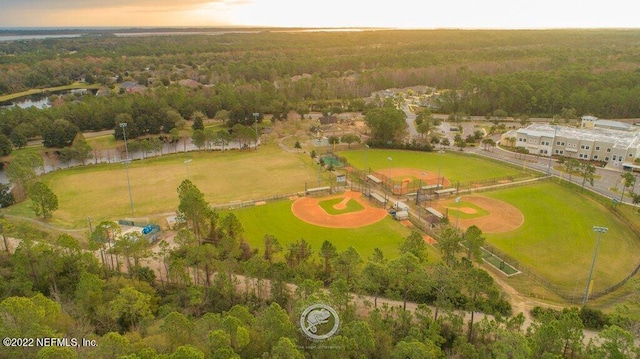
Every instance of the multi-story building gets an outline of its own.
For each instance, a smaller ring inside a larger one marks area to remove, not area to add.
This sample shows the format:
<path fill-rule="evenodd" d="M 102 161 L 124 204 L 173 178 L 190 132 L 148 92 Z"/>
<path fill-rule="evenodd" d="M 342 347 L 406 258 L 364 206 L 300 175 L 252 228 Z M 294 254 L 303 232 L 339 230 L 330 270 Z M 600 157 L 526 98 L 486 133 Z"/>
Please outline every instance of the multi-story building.
<path fill-rule="evenodd" d="M 517 131 L 515 146 L 526 148 L 530 153 L 545 156 L 562 156 L 585 160 L 593 160 L 606 162 L 621 168 L 639 168 L 633 163 L 640 155 L 640 132 L 630 129 L 626 131 L 594 126 L 590 128 L 578 128 L 562 126 L 554 126 L 546 124 L 534 124 Z M 611 121 L 606 121 L 605 125 L 611 125 Z"/>

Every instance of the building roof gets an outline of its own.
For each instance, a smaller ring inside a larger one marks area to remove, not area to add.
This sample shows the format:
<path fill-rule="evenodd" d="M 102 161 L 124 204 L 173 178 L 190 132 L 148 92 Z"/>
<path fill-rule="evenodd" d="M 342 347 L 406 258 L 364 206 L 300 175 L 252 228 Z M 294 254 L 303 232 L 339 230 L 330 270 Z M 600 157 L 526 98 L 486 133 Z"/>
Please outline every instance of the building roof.
<path fill-rule="evenodd" d="M 595 126 L 598 127 L 607 127 L 616 129 L 625 130 L 625 131 L 631 129 L 632 125 L 627 123 L 617 121 L 609 120 L 596 120 L 595 122 Z"/>
<path fill-rule="evenodd" d="M 556 137 L 586 141 L 593 141 L 613 143 L 615 148 L 624 148 L 635 147 L 640 144 L 640 134 L 636 132 L 623 131 L 603 128 L 596 128 L 590 129 L 561 126 L 553 126 L 545 124 L 533 124 L 525 128 L 518 130 L 518 134 L 540 137 L 545 137 L 554 138 L 554 133 Z"/>

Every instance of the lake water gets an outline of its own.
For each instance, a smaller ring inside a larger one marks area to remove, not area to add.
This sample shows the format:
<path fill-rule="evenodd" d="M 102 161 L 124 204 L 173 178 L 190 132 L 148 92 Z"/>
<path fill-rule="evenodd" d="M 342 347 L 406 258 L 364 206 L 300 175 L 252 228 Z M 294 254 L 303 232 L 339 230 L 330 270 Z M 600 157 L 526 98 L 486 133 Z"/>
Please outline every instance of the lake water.
<path fill-rule="evenodd" d="M 23 40 L 36 40 L 54 38 L 76 38 L 82 36 L 81 34 L 52 34 L 48 35 L 0 35 L 0 42 L 16 41 Z"/>
<path fill-rule="evenodd" d="M 14 99 L 10 101 L 0 103 L 0 108 L 10 108 L 16 106 L 22 108 L 37 107 L 35 108 L 42 109 L 51 107 L 50 96 L 56 94 L 54 95 L 62 96 L 70 94 L 78 94 L 83 95 L 89 93 L 95 94 L 95 90 L 79 89 L 73 89 L 75 90 L 65 91 L 53 92 L 45 94 L 39 94 L 31 95 Z"/>

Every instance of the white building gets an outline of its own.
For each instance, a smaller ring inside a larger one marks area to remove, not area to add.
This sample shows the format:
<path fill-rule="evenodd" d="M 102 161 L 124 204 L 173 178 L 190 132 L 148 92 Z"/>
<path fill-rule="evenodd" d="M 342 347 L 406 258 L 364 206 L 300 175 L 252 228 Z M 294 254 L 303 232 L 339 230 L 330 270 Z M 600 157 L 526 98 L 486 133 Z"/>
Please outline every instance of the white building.
<path fill-rule="evenodd" d="M 526 148 L 530 153 L 545 156 L 562 156 L 585 160 L 591 160 L 607 162 L 616 167 L 634 168 L 634 160 L 640 156 L 640 132 L 617 130 L 602 127 L 582 128 L 577 128 L 562 126 L 553 126 L 546 124 L 533 124 L 525 128 L 518 130 L 515 145 Z"/>

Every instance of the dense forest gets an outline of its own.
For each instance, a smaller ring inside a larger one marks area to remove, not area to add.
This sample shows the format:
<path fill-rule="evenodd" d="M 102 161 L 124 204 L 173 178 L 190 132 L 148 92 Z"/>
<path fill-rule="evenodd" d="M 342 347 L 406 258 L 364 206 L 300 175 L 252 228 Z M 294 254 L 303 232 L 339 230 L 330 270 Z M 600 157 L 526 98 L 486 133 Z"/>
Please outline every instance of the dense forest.
<path fill-rule="evenodd" d="M 550 117 L 561 112 L 563 108 L 575 108 L 579 115 L 588 113 L 601 117 L 640 117 L 638 55 L 640 48 L 640 32 L 631 30 L 475 31 L 433 30 L 429 31 L 375 31 L 336 33 L 263 32 L 251 34 L 193 35 L 146 37 L 124 37 L 89 35 L 78 38 L 0 43 L 0 94 L 14 93 L 28 89 L 68 84 L 82 78 L 108 86 L 128 79 L 146 85 L 164 86 L 182 79 L 192 79 L 203 85 L 214 85 L 203 97 L 214 99 L 208 108 L 195 98 L 191 105 L 210 115 L 219 109 L 253 112 L 282 112 L 294 109 L 328 110 L 333 104 L 342 109 L 352 100 L 370 96 L 372 92 L 386 88 L 426 85 L 442 89 L 458 90 L 442 96 L 440 111 L 447 113 L 460 111 L 481 116 L 501 108 L 511 115 L 521 114 Z M 195 109 L 176 108 L 185 119 Z M 167 101 L 171 98 L 156 94 Z"/>

